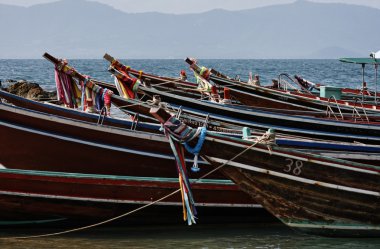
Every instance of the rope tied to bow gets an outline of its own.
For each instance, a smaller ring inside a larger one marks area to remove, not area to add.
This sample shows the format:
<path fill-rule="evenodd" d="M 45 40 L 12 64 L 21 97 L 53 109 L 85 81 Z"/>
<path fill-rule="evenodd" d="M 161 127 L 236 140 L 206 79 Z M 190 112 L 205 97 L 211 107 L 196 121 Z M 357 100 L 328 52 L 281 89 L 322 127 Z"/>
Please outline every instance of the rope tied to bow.
<path fill-rule="evenodd" d="M 185 149 L 190 153 L 194 154 L 194 163 L 191 169 L 193 172 L 197 172 L 201 169 L 198 166 L 198 161 L 199 153 L 201 150 L 207 134 L 207 130 L 206 127 L 199 127 L 195 136 L 199 136 L 197 143 L 194 147 L 190 147 L 188 143 L 186 141 L 184 144 Z"/>

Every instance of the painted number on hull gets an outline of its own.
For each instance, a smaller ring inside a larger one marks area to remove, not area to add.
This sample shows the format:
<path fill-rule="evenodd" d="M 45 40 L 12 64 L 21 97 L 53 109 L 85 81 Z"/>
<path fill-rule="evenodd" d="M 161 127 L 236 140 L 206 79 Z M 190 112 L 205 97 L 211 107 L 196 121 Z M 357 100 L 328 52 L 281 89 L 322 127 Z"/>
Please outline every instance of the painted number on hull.
<path fill-rule="evenodd" d="M 288 162 L 286 165 L 286 167 L 284 169 L 285 172 L 290 173 L 290 172 L 297 176 L 301 174 L 302 172 L 301 167 L 302 169 L 303 163 L 303 162 L 298 160 L 294 160 L 289 158 L 284 159 Z"/>

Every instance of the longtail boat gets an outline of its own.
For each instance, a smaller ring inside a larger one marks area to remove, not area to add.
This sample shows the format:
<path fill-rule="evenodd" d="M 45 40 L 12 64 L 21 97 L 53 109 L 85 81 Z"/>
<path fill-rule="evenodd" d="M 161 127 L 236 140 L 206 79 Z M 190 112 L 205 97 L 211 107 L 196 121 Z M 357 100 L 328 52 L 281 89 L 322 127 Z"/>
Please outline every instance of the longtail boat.
<path fill-rule="evenodd" d="M 34 109 L 42 109 L 38 111 L 9 105 L 5 103 L 0 103 L 0 165 L 2 169 L 11 170 L 34 170 L 48 172 L 104 175 L 126 177 L 145 178 L 149 180 L 152 187 L 156 187 L 154 191 L 158 193 L 167 191 L 167 180 L 177 177 L 174 170 L 173 157 L 163 135 L 139 131 L 135 130 L 137 122 L 127 122 L 99 116 L 101 122 L 94 123 L 94 115 L 77 112 L 64 111 L 60 108 L 49 105 L 42 105 L 32 101 L 24 102 L 20 98 L 15 101 L 21 105 L 28 106 L 31 102 Z M 235 207 L 246 208 L 259 207 L 256 203 L 223 176 L 219 173 L 213 173 L 203 180 L 208 181 L 207 188 L 200 189 L 200 195 L 218 195 L 226 201 L 216 203 L 211 200 L 203 205 L 208 208 L 222 208 Z M 189 178 L 196 179 L 206 174 L 206 171 L 198 172 L 194 171 Z M 152 196 L 148 193 L 140 193 L 142 199 L 146 202 L 152 201 Z M 17 199 L 21 202 L 29 200 L 21 192 Z M 109 191 L 114 191 L 114 189 L 103 186 L 104 195 Z M 132 193 L 144 192 L 143 188 L 136 187 Z M 177 202 L 170 202 L 175 206 L 182 205 L 179 197 Z M 194 160 L 186 159 L 190 170 Z M 86 206 L 89 202 L 85 201 L 77 204 Z M 11 95 L 2 92 L 4 96 L 10 99 Z M 198 165 L 205 165 L 204 161 L 199 160 Z M 74 182 L 72 186 L 81 186 L 74 184 L 77 179 L 70 179 Z M 125 199 L 125 203 L 135 200 Z M 221 192 L 213 192 L 220 189 L 225 189 Z M 232 195 L 231 200 L 228 193 L 230 190 Z M 126 128 L 121 128 L 124 124 L 128 124 Z M 48 113 L 51 109 L 54 114 Z M 84 209 L 77 212 L 86 212 Z M 158 127 L 153 125 L 153 130 Z M 92 181 L 97 181 L 95 176 Z M 146 129 L 152 129 L 149 125 Z M 103 176 L 97 176 L 98 180 Z M 76 204 L 72 204 L 74 209 Z M 62 187 L 66 185 L 62 183 Z"/>
<path fill-rule="evenodd" d="M 265 129 L 272 128 L 282 133 L 310 137 L 327 139 L 341 141 L 353 141 L 365 143 L 375 144 L 379 143 L 380 133 L 380 126 L 378 122 L 357 121 L 357 122 L 316 118 L 301 116 L 295 116 L 259 110 L 252 108 L 234 107 L 208 101 L 201 101 L 160 91 L 155 89 L 141 86 L 141 90 L 152 96 L 155 95 L 160 96 L 162 102 L 168 102 L 171 108 L 176 109 L 181 109 L 181 113 L 188 113 L 196 115 L 201 115 L 209 120 L 222 123 L 230 126 L 246 126 L 255 129 Z M 135 103 L 138 107 L 140 111 L 144 111 L 143 104 L 138 104 L 138 101 L 124 100 L 117 98 L 113 98 L 117 105 L 121 106 Z"/>
<path fill-rule="evenodd" d="M 293 139 L 285 136 L 284 140 L 278 140 L 278 143 L 282 143 L 282 146 L 305 147 L 305 150 L 315 151 L 322 150 L 317 153 L 325 154 L 327 149 L 334 150 L 334 156 L 339 158 L 343 156 L 350 159 L 367 162 L 374 162 L 378 157 L 372 153 L 376 153 L 376 148 L 370 146 L 353 144 L 340 144 L 330 141 L 313 141 L 302 138 Z M 152 104 L 141 103 L 133 99 L 125 100 L 117 96 L 112 95 L 113 102 L 120 106 L 128 106 L 134 110 L 134 111 L 147 113 Z M 228 122 L 229 117 L 223 117 L 222 119 L 211 121 L 216 118 L 212 115 L 209 116 L 210 124 L 207 120 L 207 126 L 208 128 Z M 351 134 L 347 134 L 347 136 L 343 135 L 338 136 L 341 139 L 346 139 L 350 141 L 349 139 L 355 137 L 354 141 L 358 141 L 361 137 L 365 142 L 368 138 L 373 143 L 377 143 L 378 139 L 374 137 L 352 136 Z M 333 139 L 336 134 L 328 133 L 319 133 L 315 134 L 315 132 L 305 131 L 306 135 L 317 137 L 322 134 L 329 140 Z M 189 113 L 188 110 L 181 109 L 181 118 L 187 119 L 192 118 L 185 113 Z M 198 122 L 204 121 L 201 119 L 194 123 L 194 119 L 189 121 L 195 125 L 199 124 Z M 241 125 L 241 123 L 234 123 L 235 126 Z M 351 153 L 345 153 L 348 149 Z M 363 153 L 360 155 L 357 153 Z M 194 112 L 189 112 L 193 114 Z M 215 124 L 217 122 L 220 124 Z"/>
<path fill-rule="evenodd" d="M 318 139 L 311 139 L 300 137 L 286 135 L 277 133 L 275 143 L 282 147 L 298 149 L 307 152 L 317 153 L 323 155 L 328 155 L 332 157 L 345 159 L 374 164 L 378 163 L 380 158 L 380 146 L 354 143 L 347 143 Z M 100 114 L 96 114 L 88 113 L 60 106 L 50 104 L 42 103 L 17 96 L 0 90 L 0 97 L 17 106 L 31 110 L 73 119 L 94 123 L 101 126 L 105 125 L 115 127 L 127 129 L 161 134 L 161 125 L 156 123 L 147 123 L 136 120 L 106 117 L 104 117 Z M 248 139 L 254 139 L 262 135 L 264 132 L 250 131 L 244 134 L 244 128 L 232 130 L 226 130 L 218 133 Z M 193 126 L 202 123 L 194 122 L 194 117 L 189 117 L 183 120 Z M 212 127 L 213 123 L 209 123 L 208 128 Z"/>
<path fill-rule="evenodd" d="M 95 124 L 61 117 L 0 103 L 0 168 L 4 170 L 4 176 L 0 174 L 0 198 L 2 202 L 0 212 L 9 213 L 11 204 L 15 201 L 22 203 L 34 203 L 36 208 L 41 205 L 47 208 L 50 214 L 54 214 L 54 210 L 60 202 L 63 206 L 55 214 L 59 216 L 64 213 L 69 217 L 89 212 L 87 216 L 96 216 L 102 209 L 91 208 L 93 204 L 99 205 L 104 208 L 116 208 L 120 211 L 124 206 L 118 204 L 127 203 L 133 203 L 138 200 L 135 206 L 151 202 L 160 193 L 164 194 L 173 189 L 177 180 L 177 176 L 175 172 L 174 158 L 163 135 L 156 134 Z M 199 181 L 205 183 L 195 195 L 206 196 L 210 195 L 214 198 L 205 198 L 205 202 L 199 205 L 209 209 L 230 208 L 247 209 L 260 207 L 235 185 L 224 177 L 220 172 L 216 172 Z M 206 167 L 211 170 L 211 166 L 199 159 L 198 165 L 204 166 L 201 172 L 191 171 L 194 160 L 186 159 L 188 166 L 190 181 L 194 181 L 207 173 Z M 180 206 L 182 202 L 178 194 L 175 201 L 172 200 L 162 205 Z M 38 171 L 36 178 L 40 179 L 36 184 L 32 177 L 21 170 Z M 101 199 L 105 199 L 108 194 L 111 203 L 104 205 L 100 204 L 105 201 L 98 200 L 88 201 L 93 197 L 97 196 Z M 7 170 L 17 172 L 16 176 L 11 176 L 16 180 L 7 180 Z M 26 207 L 24 211 L 32 215 L 34 208 Z M 108 179 L 113 183 L 109 186 L 101 183 Z M 82 176 L 87 179 L 84 183 L 79 176 L 89 174 L 93 176 Z M 35 186 L 40 186 L 40 192 L 32 192 Z M 131 180 L 135 185 L 131 188 L 126 188 Z M 20 213 L 24 206 L 20 207 L 14 214 Z M 131 198 L 138 193 L 138 199 Z M 83 194 L 76 199 L 75 194 Z M 29 177 L 29 181 L 20 180 Z M 51 189 L 52 192 L 42 195 Z M 116 201 L 116 195 L 121 199 Z M 128 190 L 133 192 L 123 193 Z M 89 199 L 83 198 L 87 195 Z M 25 184 L 18 184 L 21 181 Z M 138 184 L 142 184 L 140 189 Z"/>
<path fill-rule="evenodd" d="M 357 116 L 365 116 L 371 113 L 379 113 L 380 105 L 363 103 L 357 100 L 355 101 L 341 100 L 336 97 L 323 97 L 315 96 L 309 92 L 291 91 L 283 90 L 277 87 L 279 86 L 269 88 L 257 85 L 250 84 L 229 78 L 225 76 L 221 76 L 216 70 L 210 70 L 211 73 L 209 77 L 210 80 L 221 86 L 229 88 L 231 96 L 236 96 L 243 104 L 251 106 L 264 106 L 278 108 L 300 110 L 324 110 L 328 109 L 338 114 L 343 113 L 351 113 Z M 190 64 L 195 71 L 200 72 L 200 67 L 191 59 L 187 58 L 186 62 Z"/>
<path fill-rule="evenodd" d="M 256 99 L 257 103 L 253 105 L 252 101 L 245 101 L 245 94 L 233 94 L 231 97 L 229 88 L 224 88 L 222 92 L 215 87 L 214 93 L 212 95 L 213 84 L 201 78 L 209 88 L 204 89 L 196 83 L 180 80 L 182 79 L 159 76 L 144 72 L 141 70 L 132 69 L 131 67 L 123 65 L 121 62 L 108 54 L 104 54 L 104 58 L 110 62 L 110 72 L 114 74 L 118 73 L 117 71 L 124 75 L 119 75 L 119 79 L 132 75 L 138 79 L 147 86 L 151 86 L 158 90 L 169 93 L 196 99 L 203 100 L 211 100 L 215 102 L 220 102 L 224 104 L 251 105 L 258 109 L 295 115 L 319 116 L 326 117 L 326 112 L 318 109 L 306 107 L 305 106 L 293 105 L 293 109 L 284 109 L 283 105 L 279 106 L 273 106 L 272 100 L 270 100 L 268 105 L 267 98 L 257 95 L 249 97 Z M 118 92 L 117 88 L 114 86 L 104 82 L 99 82 L 98 85 L 111 89 L 116 93 Z M 349 116 L 345 114 L 341 114 L 346 118 Z M 145 93 L 141 93 L 142 96 Z M 289 103 L 284 104 L 288 105 Z"/>
<path fill-rule="evenodd" d="M 285 224 L 301 231 L 320 235 L 335 236 L 379 236 L 380 232 L 380 167 L 327 157 L 281 148 L 268 142 L 268 136 L 264 136 L 256 141 L 247 141 L 215 134 L 207 134 L 201 138 L 193 129 L 187 126 L 160 108 L 155 108 L 150 111 L 163 125 L 169 140 L 176 145 L 172 147 L 175 154 L 179 153 L 177 147 L 185 143 L 193 145 L 203 139 L 202 147 L 199 152 L 202 157 L 233 180 L 244 191 Z"/>
<path fill-rule="evenodd" d="M 372 91 L 365 86 L 363 90 L 363 88 L 358 89 L 344 88 L 341 89 L 342 93 L 342 97 L 349 99 L 363 98 L 366 101 L 375 101 L 377 100 L 375 99 L 380 97 L 380 93 L 376 93 L 376 91 Z M 320 83 L 315 83 L 308 80 L 304 78 L 299 75 L 295 75 L 294 77 L 295 81 L 299 83 L 301 85 L 315 85 L 319 87 L 314 87 L 320 91 L 320 86 L 324 86 L 324 84 Z M 319 92 L 315 92 L 318 93 L 319 95 Z"/>
<path fill-rule="evenodd" d="M 161 91 L 156 89 L 139 85 L 139 90 L 150 96 L 160 96 L 161 100 L 170 104 L 172 108 L 181 108 L 181 113 L 185 110 L 186 113 L 199 114 L 211 117 L 215 121 L 254 128 L 264 129 L 273 128 L 281 132 L 294 135 L 300 135 L 308 137 L 318 137 L 326 139 L 345 141 L 352 141 L 375 144 L 379 142 L 380 127 L 378 122 L 369 122 L 368 120 L 360 121 L 356 120 L 352 121 L 340 120 L 335 116 L 336 120 L 298 116 L 293 116 L 270 112 L 254 109 L 256 108 L 239 107 L 227 105 L 223 105 L 209 101 L 202 101 Z M 113 96 L 112 99 L 118 106 L 128 105 L 122 100 Z M 112 73 L 120 80 L 126 80 L 127 76 L 116 72 Z M 147 111 L 147 108 L 144 109 L 141 104 L 130 102 L 129 106 L 139 105 L 140 111 Z"/>
<path fill-rule="evenodd" d="M 115 217 L 156 201 L 178 190 L 178 178 L 141 177 L 131 176 L 71 173 L 29 170 L 0 169 L 0 225 L 17 225 L 66 222 L 76 222 L 102 220 Z M 215 186 L 215 180 L 209 180 L 203 179 L 193 184 L 194 195 L 199 201 L 199 213 L 206 212 L 210 206 L 219 216 L 224 212 L 245 212 L 248 208 L 259 207 L 254 201 L 244 197 L 245 193 L 236 191 L 237 187 L 229 180 L 220 181 Z M 155 222 L 165 223 L 178 222 L 178 216 L 174 219 L 173 213 L 180 211 L 181 202 L 180 191 L 177 192 L 158 202 L 154 206 L 143 209 L 139 212 L 128 216 L 124 224 L 143 223 L 151 224 Z M 243 196 L 248 202 L 241 202 Z"/>
<path fill-rule="evenodd" d="M 130 67 L 123 64 L 118 60 L 106 53 L 103 58 L 109 62 L 110 62 L 110 69 L 117 70 L 123 75 L 125 81 L 125 78 L 129 79 L 133 79 L 133 81 L 138 81 L 135 85 L 143 83 L 145 85 L 149 86 L 153 86 L 161 91 L 171 92 L 171 93 L 192 98 L 204 98 L 205 95 L 203 90 L 199 88 L 197 84 L 184 80 L 180 78 L 174 78 L 158 76 L 146 73 L 141 70 L 135 70 Z M 106 83 L 101 83 L 97 85 L 113 89 L 114 92 L 119 92 L 119 95 L 127 98 L 134 97 L 130 91 L 126 91 Z M 115 76 L 116 85 L 118 80 Z M 131 75 L 136 78 L 130 77 Z"/>

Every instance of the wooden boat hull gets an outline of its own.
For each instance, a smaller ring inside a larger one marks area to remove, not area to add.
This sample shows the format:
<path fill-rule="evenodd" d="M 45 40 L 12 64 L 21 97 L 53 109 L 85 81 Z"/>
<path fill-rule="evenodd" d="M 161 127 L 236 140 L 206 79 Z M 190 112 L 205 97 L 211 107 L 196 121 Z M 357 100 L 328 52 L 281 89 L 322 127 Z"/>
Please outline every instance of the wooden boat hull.
<path fill-rule="evenodd" d="M 300 138 L 293 138 L 277 136 L 276 141 L 277 144 L 282 147 L 298 149 L 307 152 L 316 153 L 342 159 L 353 160 L 359 162 L 379 165 L 380 159 L 378 155 L 380 152 L 380 147 L 372 145 L 340 143 L 331 141 L 323 141 Z M 50 114 L 96 123 L 98 123 L 99 115 L 86 113 L 53 105 L 51 105 L 29 100 L 7 93 L 0 91 L 0 95 L 12 103 L 22 107 L 26 107 L 35 111 L 41 111 Z M 103 123 L 104 124 L 106 120 L 109 126 L 122 127 L 130 127 L 135 126 L 137 130 L 140 130 L 152 132 L 159 132 L 160 125 L 156 124 L 140 122 L 135 122 L 127 120 L 117 119 L 106 117 Z M 208 127 L 212 126 L 211 122 Z M 202 126 L 202 123 L 197 124 Z"/>
<path fill-rule="evenodd" d="M 367 164 L 363 164 L 286 149 L 267 143 L 265 139 L 256 143 L 234 138 L 212 134 L 207 134 L 200 155 L 234 181 L 244 191 L 280 220 L 291 227 L 323 235 L 338 236 L 380 236 L 380 167 Z M 163 123 L 171 117 L 158 109 L 152 109 L 153 115 Z M 175 132 L 176 126 L 164 126 L 172 136 L 182 136 Z M 194 143 L 192 138 L 188 143 Z M 177 123 L 171 119 L 171 123 Z"/>
<path fill-rule="evenodd" d="M 12 106 L 0 104 L 0 160 L 1 168 L 49 171 L 127 176 L 152 177 L 178 177 L 174 160 L 167 142 L 163 135 L 140 132 L 95 125 L 35 112 Z M 190 177 L 196 179 L 212 169 L 210 165 L 200 162 L 200 165 L 205 165 L 201 172 L 191 172 L 192 160 L 188 162 Z M 219 185 L 218 180 L 226 179 L 219 171 L 209 176 L 208 179 L 219 179 L 214 182 L 214 188 Z M 251 203 L 249 196 L 245 195 L 241 202 Z M 236 187 L 235 192 L 241 192 Z"/>
<path fill-rule="evenodd" d="M 356 109 L 361 115 L 365 116 L 364 109 L 366 113 L 379 113 L 380 106 L 365 104 L 357 104 L 353 101 L 337 100 L 330 100 L 327 98 L 318 97 L 311 94 L 307 94 L 301 93 L 284 91 L 279 89 L 275 89 L 259 86 L 248 85 L 247 83 L 241 82 L 226 78 L 219 77 L 211 74 L 210 79 L 217 84 L 221 86 L 228 86 L 231 90 L 231 95 L 237 98 L 242 95 L 242 100 L 244 104 L 253 106 L 261 103 L 256 100 L 259 99 L 264 102 L 269 106 L 266 107 L 275 107 L 285 109 L 292 109 L 303 108 L 311 110 L 320 110 L 325 111 L 328 105 L 339 116 L 339 112 L 352 113 Z"/>
<path fill-rule="evenodd" d="M 162 101 L 169 102 L 171 107 L 181 107 L 183 113 L 190 113 L 196 115 L 209 115 L 209 120 L 237 126 L 246 126 L 251 128 L 266 129 L 272 128 L 282 133 L 310 137 L 343 141 L 352 141 L 375 144 L 378 144 L 380 140 L 380 127 L 377 122 L 371 123 L 349 122 L 307 117 L 286 115 L 277 113 L 263 111 L 252 108 L 239 108 L 235 106 L 223 105 L 206 101 L 200 101 L 178 96 L 168 93 L 161 92 L 151 88 L 142 88 L 143 91 L 153 95 L 160 95 Z M 114 97 L 115 101 L 120 102 L 124 101 Z"/>
<path fill-rule="evenodd" d="M 315 185 L 294 183 L 293 181 L 281 179 L 278 177 L 262 173 L 257 173 L 247 170 L 235 168 L 226 168 L 222 170 L 243 190 L 251 195 L 254 199 L 263 204 L 266 209 L 288 226 L 302 232 L 326 236 L 341 237 L 378 237 L 380 234 L 380 226 L 377 216 L 373 220 L 372 212 L 377 212 L 378 208 L 378 197 L 372 198 L 358 194 L 354 195 L 353 194 L 347 195 L 347 191 L 327 189 L 321 186 Z"/>
<path fill-rule="evenodd" d="M 260 111 L 253 108 L 248 109 L 235 107 L 227 105 L 222 105 L 204 101 L 199 101 L 181 96 L 177 96 L 172 94 L 145 87 L 140 87 L 140 90 L 150 96 L 159 95 L 163 101 L 167 102 L 177 108 L 183 106 L 190 112 L 207 116 L 212 115 L 212 119 L 219 118 L 217 121 L 225 123 L 230 122 L 235 125 L 246 126 L 253 128 L 267 129 L 272 128 L 288 134 L 299 135 L 303 135 L 309 137 L 317 137 L 337 140 L 342 141 L 354 141 L 374 144 L 378 144 L 380 140 L 380 127 L 377 123 L 333 121 L 324 119 L 308 118 L 309 117 L 282 115 L 275 113 Z M 112 95 L 111 100 L 119 106 L 125 106 L 127 102 L 117 96 Z M 60 64 L 62 66 L 57 58 L 45 53 L 43 56 L 56 65 Z M 70 75 L 81 80 L 86 78 L 74 70 L 70 69 Z M 135 103 L 142 111 L 146 111 L 147 107 L 141 107 L 142 103 Z M 69 70 L 68 66 L 64 65 L 65 71 Z M 109 58 L 114 64 L 114 58 Z M 134 108 L 135 113 L 140 111 Z M 185 61 L 192 63 L 190 59 Z"/>
<path fill-rule="evenodd" d="M 349 167 L 343 166 L 340 161 L 336 164 L 328 158 L 322 158 L 317 163 L 318 157 L 310 158 L 310 155 L 303 155 L 294 151 L 290 153 L 275 149 L 271 152 L 262 147 L 254 152 L 249 151 L 239 159 L 228 163 L 229 167 L 221 170 L 227 175 L 244 191 L 248 193 L 274 215 L 287 225 L 294 228 L 323 235 L 340 236 L 344 235 L 353 236 L 365 236 L 380 235 L 379 196 L 379 169 L 369 165 L 364 168 Z M 224 148 L 223 152 L 231 152 L 228 156 L 221 158 L 220 154 L 212 153 L 210 146 L 204 149 L 215 166 L 225 163 L 240 151 L 213 143 L 212 147 L 216 150 Z"/>
<path fill-rule="evenodd" d="M 163 177 L 176 177 L 175 161 L 164 135 L 136 131 L 91 124 L 47 114 L 40 113 L 17 107 L 0 104 L 0 148 L 1 152 L 0 163 L 7 168 L 83 173 L 142 176 Z M 196 178 L 207 172 L 191 172 L 192 160 L 188 160 L 189 171 L 192 177 Z M 218 179 L 225 178 L 219 173 L 215 173 L 211 178 Z M 210 170 L 211 166 L 204 166 Z"/>
<path fill-rule="evenodd" d="M 302 138 L 295 138 L 283 137 L 278 135 L 276 139 L 277 144 L 282 147 L 298 149 L 306 152 L 317 153 L 323 155 L 328 155 L 332 157 L 356 161 L 364 163 L 375 164 L 379 164 L 379 159 L 380 148 L 379 146 L 359 144 L 340 143 L 332 141 L 313 140 Z M 12 103 L 22 107 L 26 107 L 35 111 L 41 111 L 50 114 L 96 123 L 98 123 L 99 115 L 86 113 L 53 105 L 46 104 L 26 99 L 4 92 L 0 91 L 0 95 Z M 160 125 L 158 124 L 139 122 L 135 122 L 127 120 L 117 119 L 106 117 L 105 120 L 109 126 L 122 127 L 130 127 L 135 126 L 137 130 L 140 130 L 152 132 L 159 132 Z M 208 128 L 213 125 L 211 122 Z M 202 126 L 202 123 L 197 124 Z M 240 132 L 240 138 L 242 135 Z"/>
<path fill-rule="evenodd" d="M 163 178 L 84 174 L 40 171 L 0 169 L 0 199 L 1 203 L 0 210 L 0 225 L 11 224 L 18 224 L 27 223 L 27 217 L 31 222 L 33 218 L 42 222 L 58 222 L 68 219 L 79 221 L 90 220 L 98 220 L 111 218 L 151 203 L 177 190 L 179 186 L 177 178 Z M 253 200 L 248 203 L 240 201 L 245 194 L 237 190 L 237 186 L 227 180 L 219 181 L 220 185 L 215 185 L 213 181 L 204 180 L 193 184 L 194 194 L 197 198 L 199 207 L 208 208 L 219 208 L 223 209 L 231 207 L 243 211 L 259 206 Z M 163 207 L 173 207 L 169 210 L 176 210 L 180 213 L 182 202 L 179 192 L 155 204 L 155 208 L 148 207 L 142 213 L 152 216 L 158 215 L 157 210 L 161 211 L 163 215 L 168 215 Z M 149 217 L 144 217 L 141 213 L 131 214 L 131 221 L 143 223 L 149 223 Z M 176 223 L 181 219 L 175 219 Z M 24 220 L 19 219 L 24 216 Z"/>

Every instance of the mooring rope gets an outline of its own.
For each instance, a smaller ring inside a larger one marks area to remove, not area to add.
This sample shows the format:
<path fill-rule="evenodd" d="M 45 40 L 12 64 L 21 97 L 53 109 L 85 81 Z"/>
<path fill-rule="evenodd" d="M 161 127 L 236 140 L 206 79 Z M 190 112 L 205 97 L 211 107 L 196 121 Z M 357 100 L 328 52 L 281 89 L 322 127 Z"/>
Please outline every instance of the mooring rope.
<path fill-rule="evenodd" d="M 155 204 L 168 198 L 181 191 L 180 188 L 171 193 L 157 200 L 137 208 L 133 210 L 112 218 L 93 224 L 86 226 L 81 227 L 67 230 L 59 232 L 28 236 L 12 237 L 6 237 L 0 238 L 0 240 L 8 240 L 27 239 L 47 237 L 66 234 L 87 229 L 99 226 L 119 219 L 132 214 Z M 227 161 L 223 163 L 197 179 L 191 182 L 191 184 L 195 184 L 206 177 L 223 167 L 243 154 L 255 146 L 259 143 L 266 140 L 265 134 L 256 140 L 253 144 L 249 146 L 239 153 Z M 206 158 L 202 156 L 206 161 L 210 161 L 206 156 Z"/>
<path fill-rule="evenodd" d="M 158 86 L 159 86 L 171 83 L 178 83 L 179 81 L 183 81 L 181 79 L 178 79 L 174 80 L 170 80 L 164 81 L 160 83 L 156 84 L 153 84 L 153 87 Z M 146 75 L 145 77 L 147 78 Z"/>
<path fill-rule="evenodd" d="M 65 234 L 77 231 L 79 231 L 87 229 L 94 227 L 111 222 L 115 220 L 119 219 L 134 213 L 145 208 L 155 204 L 156 203 L 161 201 L 181 191 L 178 189 L 173 192 L 153 202 L 147 204 L 128 212 L 110 219 L 102 221 L 97 223 L 82 227 L 72 229 L 59 232 L 45 234 L 28 236 L 15 237 L 1 238 L 0 239 L 1 240 L 23 239 L 39 238 L 44 237 L 48 237 L 52 236 Z"/>

